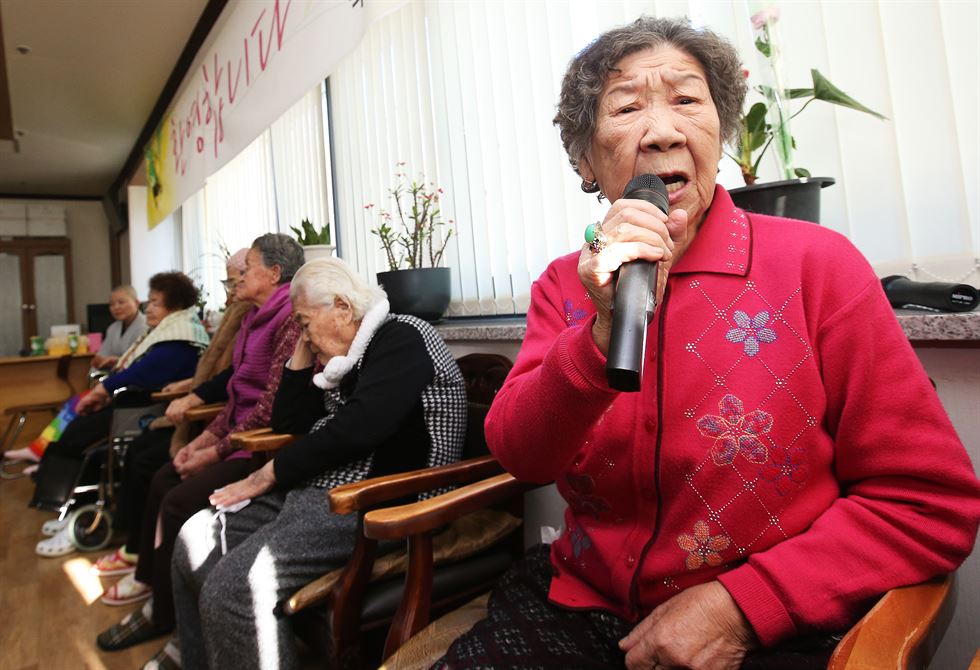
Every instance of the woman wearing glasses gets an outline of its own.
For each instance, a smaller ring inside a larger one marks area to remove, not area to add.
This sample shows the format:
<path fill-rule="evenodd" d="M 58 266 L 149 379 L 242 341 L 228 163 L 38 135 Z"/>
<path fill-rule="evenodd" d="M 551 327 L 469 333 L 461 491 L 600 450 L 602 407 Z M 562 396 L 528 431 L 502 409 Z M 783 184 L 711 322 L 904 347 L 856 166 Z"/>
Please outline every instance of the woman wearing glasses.
<path fill-rule="evenodd" d="M 235 343 L 227 386 L 227 405 L 202 433 L 174 454 L 173 460 L 159 469 L 152 478 L 138 533 L 131 531 L 130 546 L 139 556 L 106 556 L 98 569 L 104 574 L 131 573 L 108 591 L 103 601 L 109 604 L 126 604 L 153 596 L 144 606 L 98 636 L 98 644 L 104 651 L 122 649 L 169 632 L 175 626 L 170 581 L 170 558 L 178 530 L 192 514 L 208 505 L 208 497 L 215 489 L 244 478 L 255 469 L 249 453 L 231 448 L 230 433 L 269 425 L 273 400 L 285 363 L 293 351 L 301 329 L 291 315 L 289 283 L 304 261 L 303 250 L 295 240 L 282 234 L 268 234 L 257 238 L 246 254 L 246 268 L 237 287 L 237 299 L 252 306 L 244 316 Z M 168 417 L 178 422 L 181 417 L 168 410 Z"/>

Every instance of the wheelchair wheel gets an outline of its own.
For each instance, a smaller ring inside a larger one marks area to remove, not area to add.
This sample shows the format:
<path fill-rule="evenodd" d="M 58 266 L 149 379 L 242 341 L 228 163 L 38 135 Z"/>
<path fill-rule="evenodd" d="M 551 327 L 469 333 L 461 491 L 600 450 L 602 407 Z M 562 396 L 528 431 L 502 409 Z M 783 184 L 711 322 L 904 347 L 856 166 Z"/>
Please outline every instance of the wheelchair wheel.
<path fill-rule="evenodd" d="M 110 542 L 112 538 L 111 514 L 105 508 L 101 509 L 95 504 L 88 504 L 74 511 L 68 518 L 68 526 L 71 540 L 79 550 L 91 552 L 105 548 Z"/>

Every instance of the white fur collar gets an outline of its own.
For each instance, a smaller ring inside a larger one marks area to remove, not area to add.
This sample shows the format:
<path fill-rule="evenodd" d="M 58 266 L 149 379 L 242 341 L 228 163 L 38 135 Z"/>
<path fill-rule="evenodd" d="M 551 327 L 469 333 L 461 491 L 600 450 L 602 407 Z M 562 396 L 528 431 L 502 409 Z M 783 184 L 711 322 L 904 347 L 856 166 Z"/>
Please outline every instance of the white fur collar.
<path fill-rule="evenodd" d="M 346 356 L 335 356 L 327 362 L 323 371 L 314 375 L 313 382 L 319 389 L 332 389 L 337 387 L 344 376 L 350 372 L 361 358 L 376 331 L 387 318 L 389 311 L 389 302 L 385 299 L 381 299 L 368 309 L 363 318 Z"/>

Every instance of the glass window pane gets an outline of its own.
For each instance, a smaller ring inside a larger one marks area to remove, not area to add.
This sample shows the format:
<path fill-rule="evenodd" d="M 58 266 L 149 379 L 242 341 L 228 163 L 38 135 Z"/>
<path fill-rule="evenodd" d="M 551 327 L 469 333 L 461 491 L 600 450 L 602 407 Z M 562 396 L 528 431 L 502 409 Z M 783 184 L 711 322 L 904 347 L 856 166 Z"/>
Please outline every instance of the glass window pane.
<path fill-rule="evenodd" d="M 60 254 L 34 256 L 34 287 L 38 335 L 46 338 L 50 336 L 50 329 L 52 325 L 59 325 L 68 323 L 67 296 L 65 270 L 65 257 Z"/>
<path fill-rule="evenodd" d="M 20 257 L 16 254 L 0 253 L 0 284 L 4 289 L 0 294 L 0 355 L 5 356 L 17 355 L 20 349 L 26 346 L 23 336 L 23 320 Z"/>

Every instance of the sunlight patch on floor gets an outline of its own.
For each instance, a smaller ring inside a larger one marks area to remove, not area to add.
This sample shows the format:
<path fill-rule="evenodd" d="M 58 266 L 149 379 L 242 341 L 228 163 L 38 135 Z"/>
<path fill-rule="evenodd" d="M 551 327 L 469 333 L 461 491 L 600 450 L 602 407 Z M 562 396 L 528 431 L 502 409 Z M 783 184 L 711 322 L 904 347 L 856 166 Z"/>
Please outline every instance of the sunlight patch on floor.
<path fill-rule="evenodd" d="M 98 575 L 92 571 L 92 562 L 86 558 L 78 557 L 67 561 L 63 566 L 64 571 L 71 581 L 75 589 L 81 596 L 87 605 L 92 603 L 103 594 L 104 589 Z"/>

